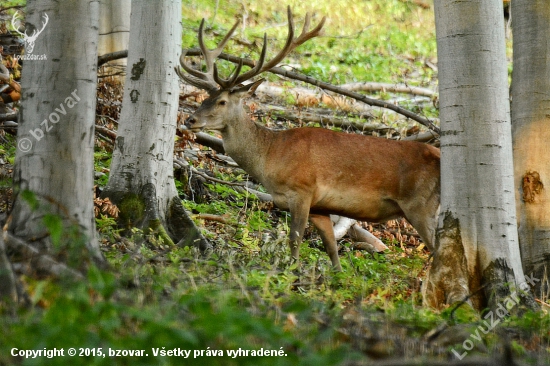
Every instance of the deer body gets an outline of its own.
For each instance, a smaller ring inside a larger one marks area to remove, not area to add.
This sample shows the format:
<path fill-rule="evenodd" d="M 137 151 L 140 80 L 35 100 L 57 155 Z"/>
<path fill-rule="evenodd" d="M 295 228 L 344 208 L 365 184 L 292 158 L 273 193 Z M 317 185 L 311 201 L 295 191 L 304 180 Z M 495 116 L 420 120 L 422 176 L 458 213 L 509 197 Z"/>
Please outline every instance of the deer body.
<path fill-rule="evenodd" d="M 298 257 L 298 248 L 309 217 L 318 229 L 334 267 L 340 269 L 336 243 L 329 215 L 334 214 L 363 221 L 382 222 L 399 217 L 406 217 L 417 230 L 431 250 L 433 246 L 436 218 L 439 205 L 439 150 L 431 146 L 415 142 L 395 141 L 368 136 L 338 132 L 320 128 L 298 128 L 282 131 L 273 131 L 254 122 L 246 115 L 241 101 L 243 90 L 235 92 L 227 91 L 215 93 L 187 120 L 188 127 L 195 132 L 204 129 L 221 131 L 225 150 L 241 167 L 262 184 L 273 197 L 274 203 L 280 208 L 291 212 L 290 244 L 293 256 Z"/>
<path fill-rule="evenodd" d="M 207 50 L 202 39 L 204 20 L 199 31 L 199 43 L 207 65 L 207 72 L 197 71 L 184 62 L 185 52 L 180 59 L 181 66 L 192 76 L 186 75 L 177 70 L 179 77 L 195 86 L 209 90 L 210 96 L 185 123 L 193 132 L 204 129 L 218 131 L 222 134 L 225 150 L 241 167 L 262 184 L 272 196 L 275 204 L 291 213 L 290 238 L 291 254 L 298 260 L 299 247 L 308 219 L 318 229 L 333 266 L 337 270 L 341 270 L 330 214 L 340 215 L 363 221 L 385 221 L 403 216 L 414 226 L 429 248 L 433 249 L 437 215 L 439 210 L 440 184 L 439 150 L 431 146 L 415 142 L 394 141 L 381 138 L 336 132 L 320 128 L 297 128 L 284 131 L 274 131 L 253 122 L 247 115 L 242 104 L 242 98 L 253 93 L 263 80 L 241 87 L 240 83 L 272 67 L 295 47 L 318 34 L 325 19 L 312 32 L 306 32 L 310 22 L 307 15 L 302 35 L 295 39 L 291 13 L 289 8 L 289 36 L 285 48 L 273 59 L 264 65 L 265 52 L 265 39 L 260 59 L 254 68 L 239 76 L 242 63 L 230 79 L 220 79 L 214 61 L 234 30 L 236 24 L 215 50 Z"/>

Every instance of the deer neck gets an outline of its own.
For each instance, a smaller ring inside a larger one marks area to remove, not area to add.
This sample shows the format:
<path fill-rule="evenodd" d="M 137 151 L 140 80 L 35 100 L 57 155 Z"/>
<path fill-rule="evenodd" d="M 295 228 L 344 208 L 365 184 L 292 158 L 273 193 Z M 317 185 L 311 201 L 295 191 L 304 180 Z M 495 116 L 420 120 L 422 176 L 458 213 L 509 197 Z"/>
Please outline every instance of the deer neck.
<path fill-rule="evenodd" d="M 267 152 L 273 139 L 272 136 L 275 132 L 267 128 L 257 124 L 249 118 L 244 111 L 236 123 L 230 123 L 222 133 L 224 148 L 226 152 L 238 165 L 255 178 L 262 181 Z"/>

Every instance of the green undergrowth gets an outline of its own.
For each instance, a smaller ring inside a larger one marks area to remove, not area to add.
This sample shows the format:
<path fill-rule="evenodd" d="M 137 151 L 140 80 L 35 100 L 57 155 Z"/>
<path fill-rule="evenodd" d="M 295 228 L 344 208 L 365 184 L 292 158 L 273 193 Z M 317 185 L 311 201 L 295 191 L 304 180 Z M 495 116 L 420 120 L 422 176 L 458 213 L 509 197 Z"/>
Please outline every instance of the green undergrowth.
<path fill-rule="evenodd" d="M 93 270 L 88 274 L 88 284 L 75 284 L 68 288 L 50 284 L 44 285 L 43 296 L 51 298 L 52 304 L 45 310 L 38 309 L 18 314 L 17 323 L 8 324 L 3 320 L 2 328 L 10 330 L 1 335 L 2 343 L 20 349 L 53 349 L 62 345 L 67 349 L 73 346 L 79 353 L 81 349 L 93 350 L 95 356 L 71 357 L 71 364 L 117 364 L 150 365 L 207 364 L 211 365 L 272 364 L 286 365 L 319 363 L 329 365 L 348 359 L 358 358 L 344 345 L 334 345 L 328 331 L 315 326 L 308 304 L 295 300 L 286 304 L 286 308 L 301 310 L 299 321 L 304 323 L 297 332 L 285 329 L 285 318 L 280 315 L 284 310 L 276 307 L 247 299 L 240 291 L 206 286 L 168 293 L 158 292 L 156 283 L 149 281 L 139 286 L 139 290 L 120 290 L 121 283 L 112 275 Z M 258 350 L 277 351 L 277 357 L 229 357 L 227 350 Z M 66 365 L 68 359 L 61 357 L 50 359 L 41 358 L 26 360 L 25 364 Z M 144 350 L 143 357 L 115 357 L 116 350 Z M 167 357 L 161 354 L 155 355 L 155 351 L 191 350 L 191 355 Z M 0 363 L 10 363 L 13 359 L 5 356 L 9 351 L 3 348 Z M 126 288 L 136 286 L 127 282 Z"/>
<path fill-rule="evenodd" d="M 461 342 L 486 322 L 465 307 L 437 312 L 421 307 L 420 280 L 424 275 L 427 256 L 425 252 L 398 242 L 387 242 L 390 250 L 377 254 L 351 249 L 345 239 L 340 241 L 343 272 L 334 272 L 317 234 L 309 230 L 301 247 L 299 264 L 291 260 L 286 241 L 289 217 L 286 213 L 261 206 L 256 199 L 217 183 L 209 185 L 209 199 L 203 204 L 184 201 L 214 245 L 210 253 L 201 253 L 193 247 L 164 248 L 158 244 L 160 239 L 136 229 L 124 239 L 114 220 L 102 214 L 96 219 L 102 250 L 109 264 L 107 272 L 91 266 L 84 280 L 65 279 L 60 281 L 21 277 L 29 297 L 29 305 L 15 310 L 5 307 L 0 310 L 0 364 L 55 365 L 67 364 L 68 357 L 19 359 L 10 356 L 13 349 L 74 349 L 83 356 L 70 358 L 70 363 L 76 365 L 108 365 L 113 364 L 152 365 L 204 364 L 213 365 L 335 365 L 397 355 L 405 358 L 432 357 L 447 359 L 455 347 L 462 353 Z M 527 313 L 500 319 L 499 326 L 481 337 L 474 354 L 486 354 L 502 346 L 501 333 L 512 333 L 511 345 L 514 356 L 533 361 L 533 342 L 539 348 L 548 342 L 548 316 L 541 313 Z M 463 336 L 443 344 L 427 341 L 438 329 Z M 64 229 L 51 218 L 44 222 L 53 237 L 63 237 Z M 226 223 L 207 222 L 201 217 L 203 213 L 226 217 Z M 277 356 L 254 356 L 258 353 L 274 352 Z M 141 352 L 142 356 L 127 356 L 130 350 Z M 180 356 L 167 356 L 165 351 L 179 352 Z M 118 358 L 118 350 L 127 352 Z"/>
<path fill-rule="evenodd" d="M 378 82 L 422 87 L 435 90 L 437 82 L 437 63 L 432 2 L 416 2 L 405 0 L 373 0 L 357 2 L 344 2 L 335 0 L 271 2 L 267 1 L 224 1 L 204 0 L 199 2 L 183 1 L 183 48 L 198 47 L 197 30 L 202 17 L 206 20 L 206 45 L 213 49 L 238 18 L 242 24 L 226 47 L 225 52 L 247 58 L 258 59 L 265 32 L 268 40 L 268 59 L 276 54 L 284 45 L 287 35 L 287 5 L 293 10 L 296 34 L 300 34 L 307 11 L 312 14 L 312 28 L 326 15 L 327 19 L 321 35 L 305 43 L 293 51 L 283 62 L 292 71 L 335 85 L 357 82 Z M 421 101 L 404 95 L 394 103 L 430 118 L 438 118 L 438 109 L 428 100 Z M 404 118 L 375 108 L 371 114 L 387 123 L 399 121 L 404 122 Z M 220 60 L 216 63 L 222 73 L 227 75 L 235 69 L 233 64 Z M 263 76 L 273 83 L 283 83 L 286 79 L 267 73 Z M 372 92 L 370 96 L 382 99 L 396 97 L 384 92 Z M 286 102 L 290 105 L 295 104 L 287 98 Z M 300 86 L 299 81 L 289 84 Z M 315 89 L 310 85 L 302 84 L 307 87 Z"/>
<path fill-rule="evenodd" d="M 249 242 L 248 250 L 234 243 L 217 247 L 207 257 L 190 247 L 163 252 L 148 245 L 114 245 L 103 249 L 112 269 L 108 272 L 102 272 L 92 267 L 85 281 L 73 282 L 24 279 L 34 307 L 19 309 L 15 317 L 4 313 L 0 320 L 3 331 L 0 340 L 0 364 L 10 364 L 14 359 L 8 356 L 12 349 L 68 348 L 101 350 L 106 356 L 74 357 L 70 364 L 181 364 L 182 357 L 154 357 L 153 348 L 223 352 L 224 357 L 205 354 L 185 360 L 185 364 L 234 365 L 248 364 L 309 365 L 333 365 L 362 357 L 360 352 L 344 339 L 338 330 L 344 323 L 343 313 L 349 308 L 368 309 L 373 312 L 386 311 L 397 319 L 413 324 L 420 334 L 437 324 L 438 315 L 421 316 L 422 311 L 414 298 L 406 290 L 411 271 L 406 259 L 398 255 L 382 255 L 342 256 L 343 273 L 333 273 L 323 253 L 319 249 L 303 246 L 301 266 L 291 263 L 287 256 L 287 248 L 276 242 L 257 246 Z M 227 350 L 281 350 L 286 355 L 275 357 L 228 357 Z M 111 357 L 108 350 L 145 350 L 146 357 Z M 66 364 L 67 358 L 38 358 L 25 360 L 22 364 Z M 425 323 L 419 326 L 419 318 Z"/>
<path fill-rule="evenodd" d="M 29 295 L 30 306 L 12 312 L 6 307 L 1 309 L 0 364 L 13 364 L 12 349 L 74 348 L 89 355 L 70 358 L 70 364 L 95 365 L 121 364 L 148 365 L 206 364 L 211 365 L 329 365 L 344 364 L 370 356 L 388 357 L 394 352 L 408 358 L 429 355 L 442 358 L 449 357 L 451 344 L 436 347 L 426 341 L 426 337 L 444 324 L 450 327 L 465 325 L 475 331 L 482 319 L 464 310 L 437 312 L 422 308 L 417 280 L 423 269 L 426 255 L 402 250 L 400 245 L 389 243 L 391 250 L 381 255 L 347 249 L 344 241 L 340 257 L 343 269 L 340 273 L 332 272 L 327 255 L 319 247 L 315 234 L 301 247 L 300 265 L 290 260 L 287 247 L 280 238 L 267 239 L 256 234 L 258 230 L 246 224 L 240 224 L 243 234 L 235 235 L 224 243 L 218 242 L 212 251 L 206 255 L 191 247 L 163 250 L 150 242 L 142 232 L 136 230 L 131 239 L 112 242 L 102 234 L 102 248 L 111 268 L 106 272 L 91 266 L 84 281 L 21 278 Z M 500 326 L 483 337 L 481 344 L 497 348 L 501 343 L 500 333 L 513 331 L 512 347 L 517 357 L 529 358 L 532 342 L 547 343 L 548 316 L 541 313 L 529 313 L 500 319 Z M 19 360 L 28 365 L 66 365 L 68 357 L 40 358 Z M 143 350 L 143 356 L 116 356 L 116 350 Z M 173 350 L 192 352 L 187 356 L 165 356 L 154 352 Z M 251 351 L 262 352 L 279 352 L 276 356 L 251 356 Z M 232 357 L 228 353 L 240 350 L 249 350 L 249 355 Z M 272 227 L 271 233 L 285 229 L 281 223 Z M 50 230 L 54 233 L 60 229 L 50 222 Z"/>

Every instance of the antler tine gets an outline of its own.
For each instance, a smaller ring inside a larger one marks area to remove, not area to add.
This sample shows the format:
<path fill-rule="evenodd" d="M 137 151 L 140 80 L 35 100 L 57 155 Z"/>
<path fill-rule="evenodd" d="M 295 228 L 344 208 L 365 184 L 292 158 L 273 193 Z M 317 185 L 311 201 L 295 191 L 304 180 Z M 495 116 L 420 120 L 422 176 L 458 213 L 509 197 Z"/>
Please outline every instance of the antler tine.
<path fill-rule="evenodd" d="M 286 55 L 292 51 L 292 44 L 294 37 L 294 25 L 292 13 L 290 6 L 287 7 L 288 27 L 288 34 L 287 39 L 285 45 L 281 51 L 272 59 L 266 64 L 262 67 L 261 72 L 270 69 L 278 64 Z"/>
<path fill-rule="evenodd" d="M 218 85 L 223 86 L 217 83 L 215 75 L 215 61 L 234 32 L 239 23 L 238 21 L 219 43 L 215 49 L 209 51 L 204 42 L 204 28 L 205 20 L 202 18 L 198 33 L 199 46 L 205 59 L 206 67 L 206 72 L 202 72 L 193 68 L 193 67 L 185 62 L 185 57 L 187 53 L 187 49 L 183 51 L 180 57 L 180 64 L 185 71 L 191 75 L 189 77 L 176 68 L 176 72 L 180 78 L 192 85 L 208 91 L 218 88 Z"/>
<path fill-rule="evenodd" d="M 224 79 L 219 76 L 218 71 L 216 64 L 214 64 L 214 79 L 222 88 L 223 89 L 229 89 L 234 86 L 238 84 L 237 80 L 238 78 L 243 65 L 243 62 L 244 61 L 240 60 L 235 70 L 232 74 L 228 79 Z"/>
<path fill-rule="evenodd" d="M 237 21 L 232 28 L 218 44 L 216 48 L 209 50 L 204 43 L 204 29 L 205 19 L 202 20 L 199 29 L 198 36 L 199 46 L 205 59 L 206 67 L 206 72 L 202 72 L 195 69 L 186 63 L 184 59 L 186 52 L 182 53 L 180 59 L 180 63 L 185 71 L 187 71 L 191 76 L 184 75 L 180 70 L 176 70 L 178 74 L 182 79 L 195 86 L 208 90 L 215 89 L 219 86 L 224 89 L 229 89 L 261 73 L 274 67 L 291 52 L 297 47 L 306 41 L 319 35 L 326 20 L 325 16 L 314 29 L 309 32 L 311 17 L 309 13 L 306 15 L 303 28 L 300 36 L 294 38 L 295 31 L 293 17 L 290 5 L 287 9 L 288 17 L 288 36 L 284 47 L 275 57 L 268 62 L 264 64 L 267 50 L 267 37 L 264 33 L 264 40 L 260 57 L 253 68 L 239 76 L 243 64 L 241 61 L 228 79 L 224 79 L 219 76 L 215 61 L 234 32 L 240 22 Z"/>
<path fill-rule="evenodd" d="M 264 64 L 265 60 L 267 41 L 267 37 L 264 33 L 264 42 L 260 58 L 254 68 L 237 77 L 236 76 L 240 70 L 239 66 L 230 80 L 217 80 L 218 83 L 223 82 L 225 87 L 229 88 L 250 79 L 259 74 L 274 67 L 294 49 L 306 41 L 318 35 L 325 23 L 326 17 L 324 17 L 321 21 L 312 31 L 308 31 L 309 29 L 311 17 L 309 13 L 306 15 L 304 25 L 300 36 L 295 39 L 294 37 L 295 31 L 292 12 L 290 6 L 287 8 L 288 20 L 288 36 L 284 47 L 275 57 L 268 62 Z"/>
<path fill-rule="evenodd" d="M 33 33 L 34 36 L 35 32 L 37 37 L 45 28 L 48 23 L 49 19 L 48 15 L 45 12 L 43 16 L 44 20 L 43 25 L 42 24 L 42 29 L 39 31 L 35 30 Z"/>
<path fill-rule="evenodd" d="M 176 72 L 179 77 L 186 82 L 198 88 L 203 89 L 209 91 L 213 89 L 217 89 L 217 85 L 210 74 L 201 72 L 195 69 L 190 65 L 186 63 L 185 58 L 188 50 L 183 50 L 180 59 L 180 64 L 183 69 L 192 76 L 185 75 L 178 67 L 175 67 Z"/>
<path fill-rule="evenodd" d="M 19 13 L 16 11 L 15 15 L 12 18 L 11 22 L 12 26 L 15 31 L 16 32 L 21 35 L 25 37 L 27 37 L 26 31 L 23 33 L 19 31 L 19 27 L 14 23 L 14 20 L 19 20 Z"/>
<path fill-rule="evenodd" d="M 308 31 L 310 23 L 310 19 L 311 17 L 309 13 L 307 13 L 302 31 L 299 37 L 295 40 L 296 46 L 303 44 L 306 41 L 319 35 L 320 34 L 326 20 L 326 16 L 324 16 L 317 26 L 312 30 L 309 33 Z"/>
<path fill-rule="evenodd" d="M 243 82 L 252 78 L 262 72 L 264 62 L 267 51 L 267 35 L 264 33 L 264 37 L 262 49 L 259 60 L 257 61 L 255 66 L 251 69 L 239 76 L 237 71 L 233 74 L 235 75 L 232 86 L 237 85 Z M 240 71 L 240 66 L 237 70 Z"/>
<path fill-rule="evenodd" d="M 205 58 L 205 62 L 207 67 L 207 72 L 213 73 L 213 66 L 217 57 L 220 55 L 223 49 L 230 38 L 233 34 L 239 23 L 239 21 L 236 22 L 230 30 L 225 36 L 218 44 L 216 48 L 211 50 L 207 49 L 204 43 L 204 25 L 205 21 L 203 17 L 200 25 L 199 30 L 198 36 L 199 46 Z"/>
<path fill-rule="evenodd" d="M 208 74 L 195 69 L 185 61 L 185 57 L 187 54 L 188 50 L 183 50 L 181 55 L 180 56 L 180 64 L 185 71 L 190 74 L 198 78 L 205 80 L 208 75 Z"/>
<path fill-rule="evenodd" d="M 303 28 L 301 34 L 294 40 L 294 26 L 292 12 L 290 6 L 288 6 L 287 11 L 288 15 L 289 31 L 286 43 L 282 50 L 272 59 L 262 67 L 260 72 L 268 70 L 276 66 L 281 61 L 291 52 L 297 47 L 306 41 L 319 35 L 326 20 L 325 16 L 314 29 L 308 32 L 311 17 L 308 12 L 306 15 Z"/>
<path fill-rule="evenodd" d="M 213 90 L 215 90 L 219 87 L 214 83 L 211 83 L 207 81 L 199 79 L 194 77 L 188 76 L 182 73 L 176 67 L 175 69 L 177 74 L 183 81 L 200 89 L 203 89 L 209 92 Z"/>

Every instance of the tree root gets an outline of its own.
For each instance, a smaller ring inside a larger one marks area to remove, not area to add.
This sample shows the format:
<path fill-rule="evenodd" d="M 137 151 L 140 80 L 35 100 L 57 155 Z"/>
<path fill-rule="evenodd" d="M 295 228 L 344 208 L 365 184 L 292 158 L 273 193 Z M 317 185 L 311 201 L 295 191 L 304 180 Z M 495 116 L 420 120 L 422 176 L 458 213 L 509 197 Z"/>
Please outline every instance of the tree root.
<path fill-rule="evenodd" d="M 175 244 L 168 234 L 165 228 L 162 224 L 160 220 L 161 219 L 152 219 L 154 220 L 150 220 L 148 226 L 148 230 L 155 234 L 159 236 L 164 245 L 168 245 L 169 247 L 173 247 L 176 245 Z"/>
<path fill-rule="evenodd" d="M 57 261 L 47 254 L 42 253 L 31 245 L 20 239 L 4 231 L 4 234 L 6 249 L 13 252 L 18 257 L 24 260 L 27 260 L 30 266 L 30 271 L 42 273 L 50 275 L 56 278 L 72 278 L 80 280 L 85 278 L 81 272 L 71 268 L 64 264 Z"/>
<path fill-rule="evenodd" d="M 6 253 L 6 246 L 2 235 L 0 235 L 0 302 L 6 299 L 7 300 L 13 302 L 17 302 L 17 292 L 15 278 L 11 264 L 8 259 Z"/>

